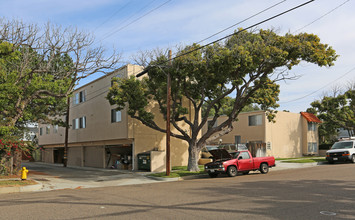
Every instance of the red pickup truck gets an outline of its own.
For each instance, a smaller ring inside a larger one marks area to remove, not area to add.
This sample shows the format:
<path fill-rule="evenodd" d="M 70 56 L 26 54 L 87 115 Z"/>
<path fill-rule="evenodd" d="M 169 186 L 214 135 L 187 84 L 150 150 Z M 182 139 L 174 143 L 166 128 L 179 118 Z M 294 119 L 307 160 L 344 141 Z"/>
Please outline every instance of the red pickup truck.
<path fill-rule="evenodd" d="M 275 167 L 275 157 L 257 157 L 253 158 L 249 151 L 245 150 L 246 151 L 237 151 L 232 153 L 228 153 L 228 151 L 224 149 L 217 149 L 209 151 L 213 157 L 213 162 L 205 164 L 205 170 L 209 175 L 211 177 L 217 177 L 221 173 L 227 173 L 231 177 L 235 177 L 238 173 L 247 174 L 251 171 L 259 170 L 263 174 L 268 173 L 270 167 Z"/>

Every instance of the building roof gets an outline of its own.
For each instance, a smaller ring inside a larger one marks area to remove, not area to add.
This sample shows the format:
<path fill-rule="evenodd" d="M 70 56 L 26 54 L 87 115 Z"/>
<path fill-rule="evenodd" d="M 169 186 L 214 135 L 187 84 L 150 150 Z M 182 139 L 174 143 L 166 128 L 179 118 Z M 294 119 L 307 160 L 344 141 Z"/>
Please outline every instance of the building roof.
<path fill-rule="evenodd" d="M 311 113 L 305 112 L 301 112 L 301 115 L 309 122 L 322 123 L 322 121 L 313 114 Z"/>

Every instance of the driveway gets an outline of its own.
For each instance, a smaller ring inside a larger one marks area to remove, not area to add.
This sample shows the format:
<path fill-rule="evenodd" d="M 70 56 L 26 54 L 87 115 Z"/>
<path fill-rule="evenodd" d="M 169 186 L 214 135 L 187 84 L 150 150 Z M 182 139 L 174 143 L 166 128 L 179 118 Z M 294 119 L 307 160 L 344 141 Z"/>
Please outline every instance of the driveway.
<path fill-rule="evenodd" d="M 133 172 L 111 169 L 105 169 L 82 167 L 68 167 L 64 168 L 62 164 L 50 164 L 38 162 L 26 162 L 21 164 L 29 170 L 28 178 L 35 180 L 42 184 L 41 191 L 55 190 L 60 189 L 73 189 L 97 187 L 128 185 L 151 183 L 157 182 L 157 180 L 146 177 L 144 172 Z"/>

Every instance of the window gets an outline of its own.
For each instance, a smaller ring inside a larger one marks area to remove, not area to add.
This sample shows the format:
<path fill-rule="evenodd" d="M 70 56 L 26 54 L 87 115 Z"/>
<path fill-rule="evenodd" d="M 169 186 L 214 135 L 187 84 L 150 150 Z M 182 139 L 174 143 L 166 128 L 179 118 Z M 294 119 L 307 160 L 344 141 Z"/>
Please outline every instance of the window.
<path fill-rule="evenodd" d="M 50 134 L 50 125 L 47 125 L 46 128 L 46 134 Z"/>
<path fill-rule="evenodd" d="M 58 133 L 58 125 L 54 125 L 53 127 L 53 131 L 54 133 Z"/>
<path fill-rule="evenodd" d="M 84 117 L 73 119 L 73 129 L 86 128 L 86 118 L 84 115 Z"/>
<path fill-rule="evenodd" d="M 79 128 L 86 128 L 86 117 L 85 116 L 80 118 L 79 119 Z"/>
<path fill-rule="evenodd" d="M 250 157 L 248 152 L 241 152 L 239 156 L 240 157 L 241 155 L 242 159 L 250 159 Z"/>
<path fill-rule="evenodd" d="M 318 147 L 316 142 L 308 142 L 308 152 L 314 152 L 314 153 L 318 152 Z"/>
<path fill-rule="evenodd" d="M 79 92 L 74 95 L 74 104 L 78 104 L 82 102 L 85 102 L 86 100 L 86 90 L 82 90 L 84 91 Z"/>
<path fill-rule="evenodd" d="M 250 126 L 257 126 L 262 125 L 262 115 L 253 115 L 248 117 L 249 125 Z"/>
<path fill-rule="evenodd" d="M 316 123 L 308 122 L 308 131 L 316 131 Z"/>
<path fill-rule="evenodd" d="M 86 118 L 84 115 L 84 117 L 73 119 L 72 126 L 73 130 L 74 129 L 86 128 Z"/>
<path fill-rule="evenodd" d="M 42 126 L 39 130 L 40 136 L 44 135 L 43 134 L 43 128 Z"/>
<path fill-rule="evenodd" d="M 121 120 L 121 111 L 113 109 L 111 111 L 111 121 L 112 123 L 116 122 L 120 122 Z"/>

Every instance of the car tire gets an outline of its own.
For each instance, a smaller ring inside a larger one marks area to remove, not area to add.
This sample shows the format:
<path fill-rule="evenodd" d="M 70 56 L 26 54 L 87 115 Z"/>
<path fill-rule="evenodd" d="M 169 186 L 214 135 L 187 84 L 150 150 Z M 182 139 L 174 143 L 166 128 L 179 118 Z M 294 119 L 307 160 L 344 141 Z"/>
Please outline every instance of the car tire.
<path fill-rule="evenodd" d="M 352 155 L 351 160 L 352 163 L 355 163 L 355 155 Z"/>
<path fill-rule="evenodd" d="M 263 174 L 267 174 L 269 172 L 269 168 L 268 164 L 264 163 L 263 162 L 260 166 L 260 172 Z"/>
<path fill-rule="evenodd" d="M 212 178 L 216 178 L 218 175 L 218 173 L 208 173 L 208 175 Z"/>
<path fill-rule="evenodd" d="M 237 174 L 237 168 L 234 166 L 229 166 L 227 170 L 227 172 L 228 176 L 233 177 L 235 177 Z"/>

